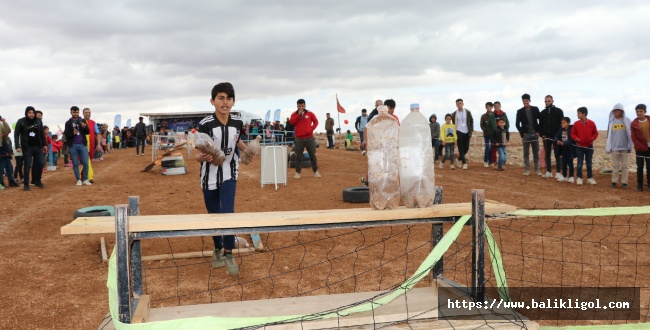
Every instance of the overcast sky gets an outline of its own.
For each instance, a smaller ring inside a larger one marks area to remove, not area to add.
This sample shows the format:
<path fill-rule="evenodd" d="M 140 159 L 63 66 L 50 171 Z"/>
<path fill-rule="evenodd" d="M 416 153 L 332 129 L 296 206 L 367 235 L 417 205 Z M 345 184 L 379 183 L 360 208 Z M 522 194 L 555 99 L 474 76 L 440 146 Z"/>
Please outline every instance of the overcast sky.
<path fill-rule="evenodd" d="M 351 122 L 342 128 L 349 129 L 362 108 L 372 109 L 374 100 L 392 98 L 397 102 L 397 116 L 406 117 L 410 103 L 418 103 L 425 116 L 435 113 L 439 118 L 455 109 L 454 100 L 461 97 L 476 116 L 483 112 L 485 102 L 499 100 L 513 122 L 524 92 L 532 95 L 532 104 L 542 107 L 545 94 L 553 94 L 557 106 L 576 121 L 576 108 L 586 106 L 599 128 L 604 130 L 611 107 L 619 102 L 625 105 L 628 117 L 634 118 L 634 105 L 650 102 L 650 1 L 220 1 L 69 1 L 1 0 L 0 5 L 0 114 L 12 123 L 24 115 L 25 106 L 31 105 L 45 112 L 45 124 L 63 127 L 72 105 L 91 108 L 95 120 L 112 124 L 115 114 L 136 120 L 140 112 L 212 110 L 209 102 L 211 86 L 223 81 L 232 82 L 236 90 L 236 108 L 264 115 L 268 109 L 283 108 L 283 118 L 289 115 L 299 97 L 307 100 L 307 108 L 316 112 L 323 130 L 325 112 L 336 113 L 335 93 L 348 112 L 340 117 Z"/>

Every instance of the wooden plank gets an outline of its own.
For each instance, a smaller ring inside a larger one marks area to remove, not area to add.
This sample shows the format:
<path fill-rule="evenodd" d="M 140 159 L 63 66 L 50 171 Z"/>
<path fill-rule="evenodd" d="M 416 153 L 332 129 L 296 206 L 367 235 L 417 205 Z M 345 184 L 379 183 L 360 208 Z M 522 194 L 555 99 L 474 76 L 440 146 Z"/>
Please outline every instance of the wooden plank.
<path fill-rule="evenodd" d="M 102 260 L 104 263 L 108 262 L 107 251 L 104 237 L 101 237 L 100 240 L 100 247 Z"/>
<path fill-rule="evenodd" d="M 219 228 L 223 229 L 257 227 L 272 227 L 294 225 L 331 224 L 339 223 L 385 221 L 394 220 L 439 218 L 459 216 L 471 214 L 472 210 L 471 203 L 437 204 L 427 208 L 407 208 L 403 207 L 393 210 L 385 210 L 379 211 L 368 208 L 348 209 L 259 212 L 220 214 L 166 215 L 129 216 L 129 232 L 174 231 L 209 229 Z M 79 217 L 69 224 L 61 228 L 61 235 L 80 234 L 101 234 L 114 233 L 114 217 Z M 511 205 L 499 203 L 485 203 L 485 214 L 514 212 L 517 208 Z"/>
<path fill-rule="evenodd" d="M 141 295 L 138 302 L 130 323 L 143 323 L 147 322 L 150 312 L 150 295 Z"/>
<path fill-rule="evenodd" d="M 178 259 L 194 258 L 207 257 L 212 257 L 213 250 L 207 250 L 205 251 L 200 251 L 183 253 L 165 254 L 146 256 L 142 256 L 142 261 L 156 261 Z M 250 253 L 255 252 L 255 248 L 240 248 L 238 249 L 236 248 L 231 251 L 235 254 L 238 253 Z"/>

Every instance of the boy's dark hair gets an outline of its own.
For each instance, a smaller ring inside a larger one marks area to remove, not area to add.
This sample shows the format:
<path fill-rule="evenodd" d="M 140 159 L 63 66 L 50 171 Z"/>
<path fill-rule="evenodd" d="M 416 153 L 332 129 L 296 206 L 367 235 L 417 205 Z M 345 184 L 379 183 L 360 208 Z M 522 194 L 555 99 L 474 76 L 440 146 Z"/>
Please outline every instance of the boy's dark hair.
<path fill-rule="evenodd" d="M 486 109 L 487 107 L 488 106 L 494 107 L 493 106 L 495 105 L 491 102 L 487 102 L 485 105 Z"/>
<path fill-rule="evenodd" d="M 298 99 L 297 102 L 297 104 L 306 104 L 305 100 L 303 99 Z"/>
<path fill-rule="evenodd" d="M 564 121 L 569 124 L 571 123 L 571 119 L 568 117 L 564 117 L 560 120 L 563 121 Z"/>
<path fill-rule="evenodd" d="M 25 112 L 30 111 L 35 111 L 35 108 L 32 106 L 27 106 L 25 110 Z"/>
<path fill-rule="evenodd" d="M 72 111 L 79 111 L 79 108 L 77 106 L 73 106 L 69 109 Z"/>
<path fill-rule="evenodd" d="M 584 114 L 584 115 L 588 115 L 588 109 L 585 107 L 581 107 L 577 109 L 577 111 Z"/>
<path fill-rule="evenodd" d="M 393 108 L 393 110 L 396 106 L 396 102 L 392 99 L 388 99 L 384 101 L 384 105 L 390 108 Z"/>
<path fill-rule="evenodd" d="M 497 120 L 497 124 L 499 122 L 504 122 L 505 124 L 505 119 L 501 117 L 500 116 Z"/>
<path fill-rule="evenodd" d="M 530 101 L 531 99 L 530 95 L 526 93 L 521 96 L 522 100 L 525 100 L 526 99 Z"/>
<path fill-rule="evenodd" d="M 445 116 L 445 120 L 446 120 L 448 116 L 451 120 L 452 116 L 451 114 L 447 114 Z"/>
<path fill-rule="evenodd" d="M 58 135 L 55 134 L 51 137 L 54 139 L 58 139 Z"/>
<path fill-rule="evenodd" d="M 367 110 L 366 109 L 362 109 L 362 113 L 367 112 Z"/>
<path fill-rule="evenodd" d="M 39 114 L 39 112 L 42 116 L 43 112 L 39 110 L 35 110 L 35 114 Z"/>
<path fill-rule="evenodd" d="M 44 131 L 45 129 L 49 129 L 50 128 L 46 125 L 44 126 L 43 127 Z"/>
<path fill-rule="evenodd" d="M 455 103 L 458 103 L 460 100 L 460 102 L 464 102 L 463 99 L 460 98 L 456 100 Z"/>
<path fill-rule="evenodd" d="M 235 99 L 235 93 L 234 88 L 232 84 L 228 82 L 223 82 L 214 86 L 211 92 L 211 98 L 213 101 L 216 97 L 218 93 L 223 92 L 221 93 L 226 93 L 229 98 L 232 97 L 234 101 Z"/>
<path fill-rule="evenodd" d="M 326 115 L 330 115 L 330 113 L 326 113 Z"/>
<path fill-rule="evenodd" d="M 635 110 L 641 109 L 642 110 L 645 112 L 647 111 L 647 108 L 645 104 L 638 104 L 635 108 Z"/>
<path fill-rule="evenodd" d="M 501 105 L 500 101 L 496 101 L 492 104 L 496 105 L 497 104 Z"/>

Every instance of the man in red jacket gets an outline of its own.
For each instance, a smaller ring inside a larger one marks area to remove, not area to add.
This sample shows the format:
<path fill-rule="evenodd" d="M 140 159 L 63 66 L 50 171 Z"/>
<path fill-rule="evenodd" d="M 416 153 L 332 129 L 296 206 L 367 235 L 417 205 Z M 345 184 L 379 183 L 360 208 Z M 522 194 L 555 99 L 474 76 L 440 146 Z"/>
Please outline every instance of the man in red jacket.
<path fill-rule="evenodd" d="M 290 116 L 290 124 L 294 126 L 295 133 L 294 150 L 296 154 L 296 173 L 293 179 L 301 179 L 301 164 L 305 147 L 309 155 L 315 178 L 320 178 L 321 176 L 318 171 L 316 152 L 316 143 L 313 134 L 313 132 L 318 125 L 318 121 L 314 113 L 306 109 L 306 104 L 304 99 L 299 99 L 297 102 L 297 110 Z"/>
<path fill-rule="evenodd" d="M 589 110 L 585 107 L 581 107 L 577 109 L 577 115 L 579 120 L 574 123 L 571 132 L 571 138 L 576 142 L 577 168 L 576 170 L 578 178 L 576 182 L 578 186 L 583 184 L 582 175 L 583 160 L 586 162 L 587 174 L 587 182 L 592 185 L 596 184 L 592 171 L 592 159 L 594 151 L 593 147 L 593 143 L 598 137 L 598 131 L 594 122 L 586 118 Z"/>
<path fill-rule="evenodd" d="M 646 114 L 647 109 L 645 104 L 640 104 L 635 107 L 637 117 L 631 124 L 631 136 L 636 153 L 637 173 L 637 186 L 636 191 L 643 191 L 643 174 L 644 164 L 645 162 L 646 177 L 648 181 L 648 189 L 650 192 L 650 178 L 648 174 L 650 166 L 650 119 Z"/>

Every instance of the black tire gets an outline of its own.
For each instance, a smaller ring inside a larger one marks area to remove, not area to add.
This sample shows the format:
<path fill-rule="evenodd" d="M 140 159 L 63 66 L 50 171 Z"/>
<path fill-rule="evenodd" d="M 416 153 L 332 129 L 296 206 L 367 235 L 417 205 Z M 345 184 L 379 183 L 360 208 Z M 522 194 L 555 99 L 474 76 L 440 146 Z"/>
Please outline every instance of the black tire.
<path fill-rule="evenodd" d="M 304 153 L 303 156 L 303 161 L 310 161 L 310 157 L 309 157 L 308 153 Z M 296 159 L 296 154 L 294 153 L 293 155 L 292 153 L 289 159 L 291 161 L 295 161 Z"/>
<path fill-rule="evenodd" d="M 311 168 L 311 162 L 307 160 L 304 160 L 300 163 L 302 164 L 302 168 Z M 293 160 L 289 162 L 289 167 L 292 168 L 296 168 L 296 164 L 295 160 Z"/>
<path fill-rule="evenodd" d="M 356 186 L 354 187 L 348 187 L 342 191 L 342 197 L 344 202 L 357 203 L 369 203 L 369 188 L 366 186 Z"/>
<path fill-rule="evenodd" d="M 90 206 L 92 207 L 87 207 L 76 210 L 73 214 L 73 219 L 80 217 L 93 217 L 110 216 L 114 216 L 114 206 Z"/>

